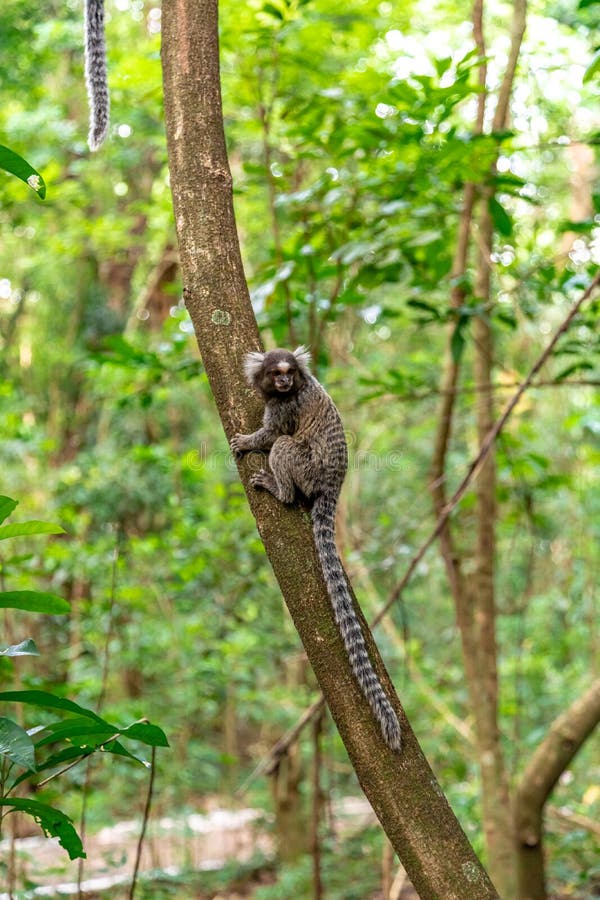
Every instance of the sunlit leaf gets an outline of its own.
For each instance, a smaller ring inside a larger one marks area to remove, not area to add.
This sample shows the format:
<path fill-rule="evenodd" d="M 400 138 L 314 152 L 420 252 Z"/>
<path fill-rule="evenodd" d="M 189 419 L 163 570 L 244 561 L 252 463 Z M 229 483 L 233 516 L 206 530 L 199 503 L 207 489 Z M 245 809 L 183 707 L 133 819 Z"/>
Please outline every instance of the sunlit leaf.
<path fill-rule="evenodd" d="M 28 162 L 15 152 L 0 144 L 0 168 L 1 168 L 19 178 L 35 191 L 42 200 L 46 195 L 46 187 L 43 177 Z"/>
<path fill-rule="evenodd" d="M 30 520 L 26 522 L 0 526 L 0 540 L 6 539 L 19 536 L 43 534 L 60 534 L 66 532 L 60 525 L 36 520 Z"/>
<path fill-rule="evenodd" d="M 591 81 L 593 81 L 600 71 L 600 50 L 598 50 L 594 56 L 590 64 L 585 71 L 583 77 L 583 83 L 588 83 Z"/>

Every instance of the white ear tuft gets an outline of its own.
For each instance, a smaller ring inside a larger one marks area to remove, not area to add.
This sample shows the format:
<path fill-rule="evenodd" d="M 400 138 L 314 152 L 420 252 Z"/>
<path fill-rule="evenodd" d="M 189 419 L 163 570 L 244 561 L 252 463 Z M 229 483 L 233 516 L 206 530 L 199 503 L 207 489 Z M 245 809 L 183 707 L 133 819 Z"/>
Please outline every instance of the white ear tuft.
<path fill-rule="evenodd" d="M 293 351 L 294 358 L 295 357 L 299 367 L 305 374 L 309 374 L 309 367 L 311 360 L 311 352 L 304 346 L 300 346 Z"/>
<path fill-rule="evenodd" d="M 247 352 L 244 362 L 244 369 L 245 375 L 250 384 L 254 384 L 254 381 L 263 364 L 264 360 L 266 354 L 256 351 Z"/>

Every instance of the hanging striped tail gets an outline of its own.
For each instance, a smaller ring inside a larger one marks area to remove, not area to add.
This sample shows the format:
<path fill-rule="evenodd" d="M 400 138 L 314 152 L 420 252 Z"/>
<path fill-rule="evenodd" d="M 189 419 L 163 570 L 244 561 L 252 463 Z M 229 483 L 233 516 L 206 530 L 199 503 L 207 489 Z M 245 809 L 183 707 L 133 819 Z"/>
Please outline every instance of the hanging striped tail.
<path fill-rule="evenodd" d="M 401 750 L 401 731 L 397 716 L 374 670 L 368 654 L 362 630 L 353 605 L 335 543 L 335 503 L 331 498 L 321 495 L 315 500 L 312 510 L 313 530 L 317 549 L 334 614 L 347 651 L 351 667 L 363 693 L 369 703 L 387 744 L 394 750 Z"/>
<path fill-rule="evenodd" d="M 107 79 L 106 50 L 104 24 L 104 0 L 85 0 L 85 70 L 86 82 L 90 112 L 90 125 L 88 139 L 88 143 L 91 150 L 97 150 L 104 140 L 108 131 L 110 102 Z"/>

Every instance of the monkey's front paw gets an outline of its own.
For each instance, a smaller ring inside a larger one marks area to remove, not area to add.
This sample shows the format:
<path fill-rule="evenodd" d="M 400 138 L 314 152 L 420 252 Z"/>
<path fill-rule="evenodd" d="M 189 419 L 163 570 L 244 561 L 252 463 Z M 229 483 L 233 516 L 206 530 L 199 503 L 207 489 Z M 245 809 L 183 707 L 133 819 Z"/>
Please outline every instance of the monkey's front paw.
<path fill-rule="evenodd" d="M 273 482 L 273 477 L 270 473 L 263 469 L 254 474 L 250 478 L 250 482 L 252 486 L 258 489 L 272 490 Z"/>
<path fill-rule="evenodd" d="M 246 443 L 247 435 L 239 434 L 234 435 L 230 442 L 230 446 L 232 451 L 234 455 L 239 456 L 248 449 Z"/>

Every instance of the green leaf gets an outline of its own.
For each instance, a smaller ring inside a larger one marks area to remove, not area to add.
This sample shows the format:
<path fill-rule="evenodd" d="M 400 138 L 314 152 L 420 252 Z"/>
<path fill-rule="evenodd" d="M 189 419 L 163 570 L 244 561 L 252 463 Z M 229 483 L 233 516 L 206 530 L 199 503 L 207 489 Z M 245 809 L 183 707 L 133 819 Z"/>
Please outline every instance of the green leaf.
<path fill-rule="evenodd" d="M 56 595 L 44 592 L 23 590 L 21 591 L 8 591 L 0 592 L 0 608 L 10 608 L 54 615 L 64 614 L 70 612 L 70 604 L 65 600 Z"/>
<path fill-rule="evenodd" d="M 120 727 L 108 722 L 93 711 L 65 698 L 60 697 L 48 692 L 36 690 L 28 691 L 10 691 L 0 692 L 0 701 L 8 701 L 25 703 L 46 708 L 59 709 L 98 723 L 102 727 L 94 733 L 106 732 L 107 736 L 121 736 L 139 741 L 150 746 L 165 747 L 169 746 L 166 736 L 159 727 L 146 722 L 137 722 L 125 727 Z M 52 726 L 47 726 L 57 732 L 63 729 L 63 723 L 57 723 Z M 68 729 L 74 722 L 64 724 L 64 729 Z M 75 723 L 77 728 L 81 734 L 81 726 Z"/>
<path fill-rule="evenodd" d="M 0 522 L 3 522 L 14 510 L 18 506 L 18 501 L 12 500 L 11 498 L 1 495 L 0 496 Z"/>
<path fill-rule="evenodd" d="M 90 722 L 89 718 L 79 716 L 54 723 L 45 727 L 50 733 L 38 742 L 38 747 L 64 740 L 80 747 L 97 747 L 116 737 L 120 730 L 106 722 Z"/>
<path fill-rule="evenodd" d="M 507 310 L 505 311 L 500 311 L 495 313 L 495 317 L 503 324 L 510 328 L 512 330 L 516 330 L 518 326 L 516 318 L 513 312 Z"/>
<path fill-rule="evenodd" d="M 147 745 L 154 747 L 169 747 L 169 743 L 165 734 L 161 728 L 150 723 L 142 722 L 137 722 L 120 731 L 121 737 L 137 740 Z"/>
<path fill-rule="evenodd" d="M 282 21 L 285 19 L 281 11 L 276 8 L 273 4 L 267 3 L 263 6 L 262 11 Z"/>
<path fill-rule="evenodd" d="M 452 335 L 450 346 L 452 358 L 455 363 L 459 363 L 463 353 L 466 342 L 464 332 L 467 326 L 469 319 L 465 318 L 460 318 L 457 323 Z"/>
<path fill-rule="evenodd" d="M 66 850 L 71 860 L 86 857 L 81 840 L 74 828 L 71 819 L 61 811 L 37 800 L 15 798 L 9 799 L 0 799 L 0 806 L 6 806 L 25 813 L 33 817 L 48 837 L 57 837 L 61 846 Z"/>
<path fill-rule="evenodd" d="M 93 711 L 81 706 L 73 701 L 58 696 L 49 692 L 38 690 L 25 690 L 23 691 L 10 691 L 0 692 L 0 701 L 24 703 L 44 708 L 59 709 L 80 716 L 91 719 L 104 725 L 109 729 L 113 728 L 113 734 L 119 730 L 110 725 Z"/>
<path fill-rule="evenodd" d="M 433 304 L 417 299 L 409 299 L 406 304 L 413 308 L 428 312 L 434 319 L 439 320 L 442 318 L 440 312 Z"/>
<path fill-rule="evenodd" d="M 60 525 L 36 520 L 30 520 L 26 522 L 0 526 L 0 540 L 2 540 L 18 536 L 41 534 L 56 534 L 65 533 L 65 531 Z"/>
<path fill-rule="evenodd" d="M 439 240 L 442 236 L 442 233 L 438 230 L 430 230 L 432 229 L 419 232 L 416 232 L 414 236 L 406 242 L 407 246 L 412 247 L 416 247 L 425 246 Z"/>
<path fill-rule="evenodd" d="M 33 772 L 36 771 L 35 752 L 34 744 L 26 731 L 11 719 L 0 717 L 0 753 L 18 765 Z"/>
<path fill-rule="evenodd" d="M 580 360 L 570 365 L 562 370 L 556 375 L 555 380 L 556 382 L 560 382 L 564 380 L 574 373 L 580 371 L 587 371 L 594 370 L 594 365 L 590 362 L 586 360 Z"/>
<path fill-rule="evenodd" d="M 39 652 L 33 640 L 31 639 L 26 639 L 18 644 L 9 646 L 3 650 L 0 650 L 0 656 L 12 657 L 23 656 L 40 656 Z"/>
<path fill-rule="evenodd" d="M 594 56 L 590 64 L 584 73 L 583 78 L 583 84 L 587 83 L 595 79 L 596 75 L 600 72 L 600 50 L 598 50 Z"/>
<path fill-rule="evenodd" d="M 38 195 L 43 200 L 46 195 L 46 186 L 43 178 L 28 162 L 16 153 L 3 145 L 0 145 L 0 168 L 16 176 L 31 187 Z"/>
<path fill-rule="evenodd" d="M 504 208 L 495 197 L 489 197 L 489 211 L 497 231 L 501 234 L 508 237 L 513 233 L 513 227 L 511 218 Z"/>

